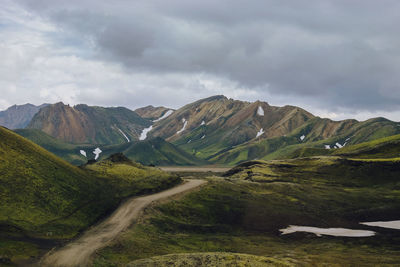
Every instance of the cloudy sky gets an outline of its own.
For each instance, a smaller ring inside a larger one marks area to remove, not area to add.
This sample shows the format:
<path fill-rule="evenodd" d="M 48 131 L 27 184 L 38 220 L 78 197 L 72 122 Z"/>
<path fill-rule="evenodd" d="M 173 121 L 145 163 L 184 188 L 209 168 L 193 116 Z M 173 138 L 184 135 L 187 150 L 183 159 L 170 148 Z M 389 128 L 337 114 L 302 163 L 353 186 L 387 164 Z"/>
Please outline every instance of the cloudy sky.
<path fill-rule="evenodd" d="M 300 106 L 320 116 L 336 119 L 350 118 L 365 119 L 369 117 L 383 116 L 400 121 L 400 0 L 311 0 L 303 1 L 261 0 L 220 0 L 216 1 L 164 0 L 131 1 L 125 0 L 0 0 L 0 111 L 13 104 L 53 102 L 62 101 L 69 104 L 86 103 L 92 105 L 138 107 L 150 104 L 167 106 L 176 108 L 203 97 L 220 94 L 236 99 L 252 101 L 259 99 L 274 105 L 290 104 Z"/>

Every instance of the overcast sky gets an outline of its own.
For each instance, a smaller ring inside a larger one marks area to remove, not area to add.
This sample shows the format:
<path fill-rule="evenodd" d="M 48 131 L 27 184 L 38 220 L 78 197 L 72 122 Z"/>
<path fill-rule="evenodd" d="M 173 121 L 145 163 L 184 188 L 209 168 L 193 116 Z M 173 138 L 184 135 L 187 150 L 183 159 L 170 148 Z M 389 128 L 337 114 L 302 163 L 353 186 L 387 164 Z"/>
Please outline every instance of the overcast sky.
<path fill-rule="evenodd" d="M 221 94 L 236 99 L 254 101 L 258 99 L 274 105 L 298 105 L 320 116 L 334 119 L 355 118 L 362 120 L 370 117 L 383 116 L 400 122 L 400 0 L 307 0 L 302 1 L 262 0 L 258 1 L 224 0 L 153 0 L 139 1 L 117 0 L 0 0 L 0 111 L 13 104 L 53 102 L 62 101 L 69 104 L 86 103 L 92 105 L 138 107 L 151 104 L 176 108 L 200 98 Z"/>

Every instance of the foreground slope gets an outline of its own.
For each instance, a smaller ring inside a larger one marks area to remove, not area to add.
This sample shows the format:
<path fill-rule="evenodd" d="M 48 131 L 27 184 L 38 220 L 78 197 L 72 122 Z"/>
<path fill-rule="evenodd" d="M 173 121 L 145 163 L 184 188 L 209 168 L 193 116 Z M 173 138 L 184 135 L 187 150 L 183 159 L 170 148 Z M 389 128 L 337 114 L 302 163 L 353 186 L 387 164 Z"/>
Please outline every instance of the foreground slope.
<path fill-rule="evenodd" d="M 0 128 L 0 176 L 1 182 L 0 221 L 5 224 L 41 236 L 49 232 L 54 236 L 66 236 L 76 233 L 77 229 L 95 220 L 104 208 L 107 209 L 112 203 L 110 195 L 96 178 L 58 158 L 39 146 L 4 128 Z M 81 207 L 87 214 L 82 214 Z"/>
<path fill-rule="evenodd" d="M 29 123 L 35 114 L 43 107 L 47 106 L 49 104 L 44 104 L 37 106 L 28 103 L 24 105 L 14 105 L 3 111 L 0 111 L 0 125 L 6 127 L 10 129 L 25 128 Z"/>
<path fill-rule="evenodd" d="M 153 263 L 164 264 L 166 260 L 194 260 L 198 257 L 186 254 L 204 252 L 210 260 L 215 252 L 244 253 L 270 258 L 297 266 L 318 266 L 322 264 L 340 266 L 359 266 L 394 265 L 400 263 L 400 230 L 372 228 L 358 223 L 368 221 L 399 220 L 400 196 L 400 160 L 384 160 L 374 161 L 341 159 L 336 157 L 315 157 L 311 158 L 265 162 L 255 161 L 243 163 L 222 177 L 208 177 L 208 184 L 199 190 L 182 198 L 148 209 L 140 224 L 134 226 L 120 237 L 109 247 L 99 251 L 95 260 L 99 266 L 115 265 L 123 266 L 133 260 L 132 264 Z M 279 230 L 290 225 L 310 226 L 327 228 L 336 227 L 376 231 L 376 236 L 359 238 L 323 236 L 318 236 L 308 233 L 297 233 L 281 235 Z"/>
<path fill-rule="evenodd" d="M 108 160 L 101 169 L 96 169 L 94 165 L 84 168 L 80 168 L 73 166 L 37 145 L 7 129 L 0 127 L 0 257 L 2 261 L 19 262 L 27 259 L 33 260 L 44 250 L 49 249 L 63 240 L 75 237 L 79 232 L 98 220 L 116 206 L 122 198 L 129 196 L 162 190 L 179 183 L 180 179 L 176 176 L 167 174 L 153 168 L 146 168 L 130 161 Z"/>
<path fill-rule="evenodd" d="M 72 143 L 109 144 L 125 143 L 134 140 L 138 140 L 142 130 L 150 125 L 150 121 L 142 118 L 133 111 L 122 107 L 108 108 L 87 106 L 82 104 L 71 107 L 60 102 L 56 104 L 47 106 L 39 111 L 32 119 L 27 128 L 38 129 L 60 140 Z"/>

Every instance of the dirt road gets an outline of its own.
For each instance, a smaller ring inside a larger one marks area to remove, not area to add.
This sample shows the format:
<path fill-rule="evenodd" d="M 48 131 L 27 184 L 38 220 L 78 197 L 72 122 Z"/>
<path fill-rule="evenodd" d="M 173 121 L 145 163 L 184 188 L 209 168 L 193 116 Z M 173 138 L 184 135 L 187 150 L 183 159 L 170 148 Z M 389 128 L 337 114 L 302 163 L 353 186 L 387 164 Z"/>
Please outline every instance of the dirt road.
<path fill-rule="evenodd" d="M 129 227 L 143 209 L 152 202 L 184 192 L 199 186 L 207 182 L 200 180 L 190 180 L 185 183 L 168 190 L 148 196 L 132 198 L 122 204 L 113 214 L 100 224 L 90 229 L 86 232 L 78 239 L 68 244 L 64 247 L 58 250 L 46 254 L 40 263 L 40 266 L 87 266 L 91 256 L 96 250 L 104 247 L 112 240 L 128 227 Z"/>

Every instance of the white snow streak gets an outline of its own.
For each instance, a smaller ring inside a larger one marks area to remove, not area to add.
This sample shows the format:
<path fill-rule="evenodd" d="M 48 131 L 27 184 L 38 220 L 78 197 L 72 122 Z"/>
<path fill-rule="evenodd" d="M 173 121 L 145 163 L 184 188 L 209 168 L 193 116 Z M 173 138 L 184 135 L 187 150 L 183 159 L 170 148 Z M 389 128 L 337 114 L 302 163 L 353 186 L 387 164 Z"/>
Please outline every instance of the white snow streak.
<path fill-rule="evenodd" d="M 187 122 L 185 118 L 183 118 L 182 121 L 184 124 L 181 130 L 177 131 L 177 134 L 179 134 L 184 131 L 187 125 Z"/>
<path fill-rule="evenodd" d="M 150 127 L 143 129 L 143 130 L 139 138 L 139 140 L 143 141 L 144 140 L 147 138 L 148 131 L 149 132 L 152 130 L 153 126 L 150 126 Z"/>
<path fill-rule="evenodd" d="M 330 145 L 325 145 L 325 149 L 331 149 Z"/>
<path fill-rule="evenodd" d="M 101 152 L 102 154 L 102 150 L 101 149 L 97 147 L 93 152 L 94 155 L 95 153 L 95 160 L 97 160 L 100 154 Z"/>
<path fill-rule="evenodd" d="M 257 138 L 263 134 L 264 134 L 264 131 L 262 127 L 257 133 L 256 138 Z"/>
<path fill-rule="evenodd" d="M 203 139 L 207 136 L 205 135 L 204 135 L 200 138 Z"/>
<path fill-rule="evenodd" d="M 82 150 L 80 150 L 80 154 L 84 156 L 85 157 L 87 157 L 86 151 Z"/>
<path fill-rule="evenodd" d="M 126 135 L 121 129 L 117 128 L 120 132 L 126 139 L 129 143 L 130 141 L 130 140 Z"/>
<path fill-rule="evenodd" d="M 200 125 L 200 126 L 205 125 L 205 121 L 203 120 Z"/>
<path fill-rule="evenodd" d="M 303 136 L 300 136 L 300 140 L 303 141 L 305 139 L 305 135 L 301 135 Z"/>
<path fill-rule="evenodd" d="M 318 236 L 325 235 L 334 236 L 355 237 L 365 237 L 374 236 L 376 232 L 372 231 L 362 230 L 357 230 L 342 228 L 320 228 L 316 227 L 300 226 L 291 225 L 285 229 L 281 229 L 278 231 L 282 232 L 282 235 L 288 234 L 296 232 L 308 232 L 313 233 Z"/>
<path fill-rule="evenodd" d="M 386 221 L 368 222 L 361 222 L 360 224 L 366 225 L 369 226 L 373 226 L 385 228 L 395 229 L 400 230 L 400 220 L 396 220 L 398 221 Z"/>
<path fill-rule="evenodd" d="M 264 111 L 262 107 L 260 106 L 259 105 L 257 112 L 258 115 L 260 116 L 264 116 Z"/>
<path fill-rule="evenodd" d="M 159 118 L 155 120 L 153 120 L 153 122 L 157 122 L 166 118 L 172 114 L 173 112 L 173 110 L 169 110 L 165 113 L 163 114 L 165 115 L 163 115 Z"/>

